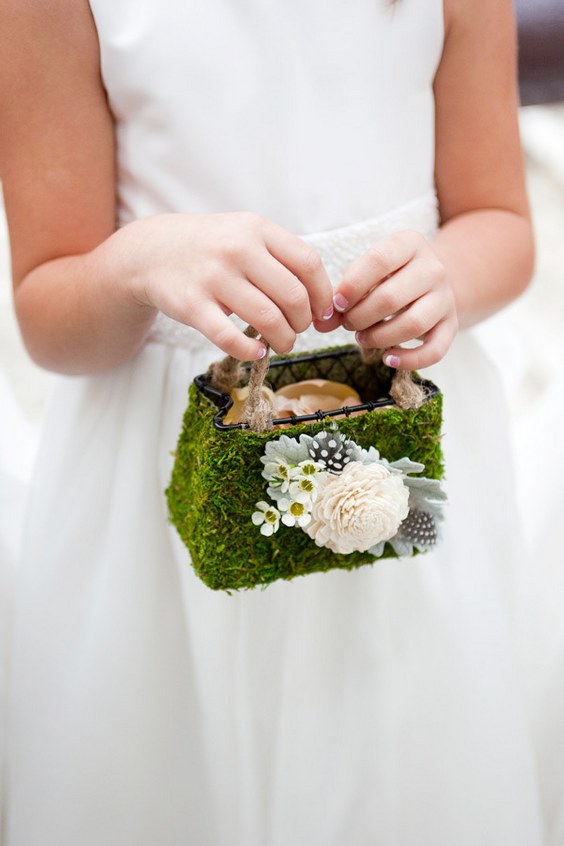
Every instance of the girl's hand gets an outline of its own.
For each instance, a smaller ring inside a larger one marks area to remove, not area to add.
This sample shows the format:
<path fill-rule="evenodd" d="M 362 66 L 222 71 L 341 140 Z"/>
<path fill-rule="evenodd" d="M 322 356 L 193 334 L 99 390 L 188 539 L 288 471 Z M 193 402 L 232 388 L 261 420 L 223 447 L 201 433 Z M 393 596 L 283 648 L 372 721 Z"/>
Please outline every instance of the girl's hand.
<path fill-rule="evenodd" d="M 324 320 L 333 313 L 331 284 L 318 254 L 300 238 L 271 222 L 251 213 L 228 213 L 224 214 L 162 215 L 137 221 L 120 231 L 120 237 L 129 241 L 124 247 L 133 261 L 133 274 L 129 276 L 132 294 L 138 303 L 160 310 L 175 320 L 195 328 L 225 352 L 241 360 L 249 360 L 263 357 L 265 348 L 259 341 L 245 336 L 228 317 L 233 313 L 256 328 L 277 353 L 292 350 L 297 334 L 304 331 L 314 319 Z"/>
<path fill-rule="evenodd" d="M 334 296 L 335 310 L 341 313 L 341 323 L 347 329 L 356 331 L 357 343 L 369 348 L 385 349 L 384 362 L 390 366 L 405 369 L 420 369 L 438 362 L 446 353 L 457 332 L 458 324 L 454 294 L 447 280 L 445 268 L 428 242 L 418 232 L 402 231 L 382 239 L 347 268 Z M 315 326 L 321 331 L 327 331 L 338 325 L 336 314 L 333 319 Z M 398 345 L 419 338 L 422 342 L 417 348 L 405 349 Z"/>

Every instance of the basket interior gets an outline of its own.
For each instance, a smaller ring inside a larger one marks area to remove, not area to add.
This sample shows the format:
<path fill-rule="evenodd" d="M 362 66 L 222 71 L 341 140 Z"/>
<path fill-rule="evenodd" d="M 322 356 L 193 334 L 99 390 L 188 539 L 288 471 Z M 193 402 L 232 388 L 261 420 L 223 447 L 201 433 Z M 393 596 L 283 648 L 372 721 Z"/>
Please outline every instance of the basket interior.
<path fill-rule="evenodd" d="M 281 357 L 272 361 L 266 382 L 273 390 L 307 379 L 324 379 L 347 384 L 355 389 L 365 403 L 380 400 L 388 400 L 393 371 L 383 365 L 367 366 L 361 360 L 357 348 L 350 348 L 293 358 Z"/>
<path fill-rule="evenodd" d="M 265 384 L 274 390 L 307 379 L 324 379 L 347 384 L 356 390 L 362 400 L 362 404 L 308 415 L 280 418 L 272 422 L 276 424 L 296 424 L 344 414 L 348 416 L 353 413 L 396 404 L 389 393 L 393 376 L 395 371 L 380 362 L 367 366 L 361 359 L 358 347 L 353 345 L 309 354 L 272 357 Z M 232 404 L 231 396 L 210 387 L 208 373 L 194 379 L 197 388 L 220 409 L 214 420 L 217 429 L 235 429 L 248 428 L 246 423 L 225 425 L 222 420 Z M 414 376 L 415 380 L 424 386 L 429 397 L 437 394 L 438 390 L 432 383 Z M 246 374 L 237 386 L 245 385 L 249 379 Z M 250 370 L 251 364 L 245 366 L 246 373 Z"/>

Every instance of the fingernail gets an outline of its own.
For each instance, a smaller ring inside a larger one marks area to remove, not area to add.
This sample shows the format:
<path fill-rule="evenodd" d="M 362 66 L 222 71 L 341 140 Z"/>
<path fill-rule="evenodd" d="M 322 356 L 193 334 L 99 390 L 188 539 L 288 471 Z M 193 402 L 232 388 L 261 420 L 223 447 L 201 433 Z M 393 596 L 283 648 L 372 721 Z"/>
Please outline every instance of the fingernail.
<path fill-rule="evenodd" d="M 355 335 L 357 341 L 360 345 L 364 345 L 365 344 L 367 339 L 365 333 L 361 331 L 357 331 Z"/>
<path fill-rule="evenodd" d="M 334 295 L 333 300 L 334 306 L 339 312 L 345 311 L 349 304 L 348 301 L 342 294 L 338 293 L 338 294 Z"/>
<path fill-rule="evenodd" d="M 261 346 L 256 356 L 257 360 L 261 360 L 266 356 L 267 352 L 266 348 L 263 346 Z"/>
<path fill-rule="evenodd" d="M 396 368 L 399 367 L 400 361 L 399 357 L 392 355 L 384 355 L 383 360 L 384 364 L 392 368 Z"/>
<path fill-rule="evenodd" d="M 332 317 L 334 313 L 334 309 L 332 305 L 327 310 L 322 316 L 323 321 L 324 320 L 328 320 Z"/>

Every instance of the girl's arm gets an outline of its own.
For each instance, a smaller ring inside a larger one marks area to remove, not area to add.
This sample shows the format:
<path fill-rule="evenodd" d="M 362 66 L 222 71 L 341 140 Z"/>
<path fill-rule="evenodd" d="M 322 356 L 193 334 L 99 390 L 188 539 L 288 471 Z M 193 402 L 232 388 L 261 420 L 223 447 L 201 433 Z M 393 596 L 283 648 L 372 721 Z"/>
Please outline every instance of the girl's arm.
<path fill-rule="evenodd" d="M 441 231 L 434 243 L 435 251 L 445 265 L 455 296 L 460 324 L 465 327 L 484 319 L 516 298 L 528 285 L 533 271 L 534 249 L 518 124 L 518 99 L 515 19 L 511 0 L 445 0 L 447 34 L 444 53 L 435 81 L 436 113 L 436 180 L 442 223 Z"/>
<path fill-rule="evenodd" d="M 432 245 L 414 232 L 402 232 L 381 240 L 374 249 L 349 266 L 336 293 L 336 307 L 343 312 L 342 321 L 347 328 L 362 333 L 356 337 L 366 346 L 386 349 L 389 364 L 416 370 L 441 360 L 460 326 L 467 327 L 497 311 L 520 294 L 530 280 L 533 263 L 533 243 L 525 188 L 517 119 L 516 35 L 511 0 L 445 0 L 446 39 L 435 83 L 436 119 L 436 181 L 442 226 Z M 397 346 L 416 337 L 424 343 L 411 351 Z M 318 329 L 325 332 L 338 323 L 336 317 Z"/>
<path fill-rule="evenodd" d="M 16 309 L 23 337 L 31 356 L 44 367 L 70 374 L 101 371 L 129 359 L 144 343 L 158 309 L 202 332 L 225 351 L 243 359 L 259 358 L 264 347 L 235 328 L 227 315 L 234 312 L 261 331 L 277 352 L 286 351 L 311 321 L 331 311 L 331 286 L 317 254 L 298 237 L 254 215 L 162 215 L 134 222 L 116 232 L 114 127 L 101 80 L 97 36 L 87 0 L 2 0 L 0 14 L 0 168 L 10 232 Z"/>

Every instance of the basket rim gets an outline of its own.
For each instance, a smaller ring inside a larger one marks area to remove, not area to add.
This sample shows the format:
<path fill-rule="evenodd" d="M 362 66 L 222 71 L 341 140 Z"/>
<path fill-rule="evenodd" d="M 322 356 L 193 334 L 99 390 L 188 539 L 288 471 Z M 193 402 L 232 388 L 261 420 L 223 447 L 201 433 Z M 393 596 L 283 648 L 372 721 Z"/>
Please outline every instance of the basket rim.
<path fill-rule="evenodd" d="M 297 425 L 303 423 L 321 422 L 326 418 L 341 416 L 349 417 L 354 413 L 370 411 L 380 408 L 390 406 L 398 407 L 396 401 L 389 395 L 378 400 L 326 411 L 319 411 L 305 415 L 293 415 L 288 417 L 273 419 L 273 426 L 280 425 Z M 199 375 L 194 378 L 193 382 L 197 389 L 219 409 L 213 418 L 213 427 L 220 431 L 249 430 L 249 422 L 226 424 L 222 421 L 233 404 L 233 400 L 230 395 L 214 388 L 209 385 L 209 372 Z M 317 352 L 275 357 L 270 361 L 269 368 L 285 366 L 290 361 L 294 364 L 299 364 L 326 358 L 337 358 L 350 353 L 358 352 L 358 348 L 355 344 Z M 431 381 L 423 378 L 416 373 L 412 373 L 412 379 L 426 390 L 425 403 L 440 393 L 440 389 Z M 252 365 L 249 363 L 244 365 L 244 370 L 249 371 Z"/>

